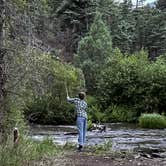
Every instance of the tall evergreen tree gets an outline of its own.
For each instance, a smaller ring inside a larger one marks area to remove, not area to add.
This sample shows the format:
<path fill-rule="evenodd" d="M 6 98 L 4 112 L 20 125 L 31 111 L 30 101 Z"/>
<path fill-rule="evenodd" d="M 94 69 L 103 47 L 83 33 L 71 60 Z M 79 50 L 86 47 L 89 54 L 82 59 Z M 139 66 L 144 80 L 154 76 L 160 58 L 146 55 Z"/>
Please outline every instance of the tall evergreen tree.
<path fill-rule="evenodd" d="M 61 53 L 63 58 L 67 61 L 73 61 L 73 56 L 77 49 L 78 43 L 82 36 L 84 36 L 87 31 L 88 31 L 89 27 L 89 25 L 91 22 L 90 20 L 92 19 L 91 8 L 92 4 L 91 0 L 63 0 L 59 4 L 58 8 L 56 4 L 56 10 L 54 14 L 52 16 L 54 19 L 54 25 L 55 29 L 56 39 L 60 48 L 62 51 Z"/>
<path fill-rule="evenodd" d="M 64 49 L 64 55 L 62 56 L 67 57 L 64 59 L 71 59 L 68 61 L 72 61 L 74 53 L 76 53 L 78 42 L 85 34 L 88 30 L 91 18 L 92 18 L 92 16 L 90 12 L 91 1 L 87 0 L 64 0 L 61 4 L 59 8 L 57 8 L 55 22 L 56 26 L 58 25 L 59 30 L 65 40 L 63 41 L 62 42 L 64 46 L 63 51 Z"/>
<path fill-rule="evenodd" d="M 113 47 L 118 47 L 123 53 L 128 52 L 132 52 L 132 46 L 134 38 L 135 25 L 135 21 L 132 14 L 132 5 L 131 0 L 125 0 L 124 2 L 119 5 L 119 7 L 117 7 L 117 6 L 112 9 L 114 11 L 113 14 L 110 15 L 111 19 L 111 21 L 109 21 L 109 25 L 111 30 L 113 45 Z"/>
<path fill-rule="evenodd" d="M 103 23 L 102 17 L 100 13 L 97 13 L 93 23 L 91 26 L 90 31 L 87 36 L 82 39 L 79 43 L 78 52 L 78 56 L 76 59 L 77 64 L 81 67 L 85 76 L 86 83 L 87 87 L 89 93 L 95 93 L 97 78 L 99 74 L 104 66 L 104 65 L 110 56 L 112 49 L 112 40 L 108 29 L 104 22 Z"/>
<path fill-rule="evenodd" d="M 144 16 L 146 19 L 144 26 L 145 34 L 144 33 L 145 39 L 144 47 L 149 51 L 149 54 L 152 59 L 153 58 L 157 56 L 165 53 L 166 51 L 166 28 L 165 30 L 166 24 L 166 19 L 165 21 L 166 14 L 165 12 L 161 12 L 154 8 L 155 9 L 151 8 L 150 9 L 145 11 L 145 8 L 144 11 Z"/>

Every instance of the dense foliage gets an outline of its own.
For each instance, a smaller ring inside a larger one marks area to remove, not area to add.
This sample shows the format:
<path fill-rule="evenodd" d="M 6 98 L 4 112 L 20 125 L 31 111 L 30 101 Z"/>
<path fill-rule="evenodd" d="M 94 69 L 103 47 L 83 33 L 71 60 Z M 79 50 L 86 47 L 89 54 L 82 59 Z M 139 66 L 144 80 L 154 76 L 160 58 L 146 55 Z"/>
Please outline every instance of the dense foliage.
<path fill-rule="evenodd" d="M 35 79 L 38 78 L 34 85 L 34 78 L 30 76 L 28 81 L 25 87 L 20 86 L 20 90 L 25 89 L 22 93 L 26 96 L 25 101 L 25 114 L 28 119 L 32 122 L 47 124 L 51 124 L 69 123 L 73 122 L 74 118 L 73 108 L 67 105 L 66 98 L 66 88 L 68 88 L 70 96 L 76 95 L 81 88 L 84 88 L 84 79 L 81 71 L 71 66 L 58 61 L 49 55 L 36 55 L 33 61 L 32 68 L 35 64 L 35 69 L 31 68 L 36 74 Z"/>
<path fill-rule="evenodd" d="M 165 84 L 166 78 L 166 63 L 164 58 L 160 57 L 155 61 L 149 61 L 148 57 L 146 53 L 142 51 L 139 53 L 130 56 L 121 54 L 120 50 L 115 50 L 114 56 L 110 60 L 107 64 L 104 70 L 102 71 L 100 79 L 98 81 L 98 89 L 97 93 L 99 96 L 101 104 L 105 108 L 109 107 L 111 104 L 126 105 L 133 108 L 137 110 L 138 115 L 143 112 L 151 112 L 155 111 L 160 113 L 165 111 L 165 105 L 166 93 L 165 95 L 166 88 Z"/>
<path fill-rule="evenodd" d="M 73 106 L 66 103 L 66 87 L 68 88 L 70 96 L 75 96 L 81 90 L 87 90 L 88 94 L 93 95 L 87 97 L 88 107 L 88 121 L 91 126 L 93 122 L 97 123 L 104 122 L 137 122 L 139 117 L 140 126 L 150 128 L 166 128 L 166 122 L 166 42 L 166 5 L 165 0 L 158 0 L 153 4 L 142 6 L 133 6 L 130 0 L 125 0 L 119 4 L 113 0 L 4 0 L 0 0 L 0 161 L 1 165 L 22 165 L 29 164 L 29 160 L 34 160 L 38 159 L 45 154 L 55 154 L 59 152 L 50 140 L 43 141 L 41 144 L 20 138 L 20 144 L 13 147 L 13 142 L 10 137 L 14 127 L 18 127 L 21 135 L 27 129 L 25 121 L 42 124 L 73 124 L 75 120 L 75 114 Z M 102 149 L 107 149 L 104 145 Z"/>
<path fill-rule="evenodd" d="M 90 114 L 91 120 L 95 122 L 106 121 L 132 121 L 143 112 L 156 112 L 160 113 L 165 112 L 165 106 L 164 102 L 166 98 L 165 91 L 166 90 L 165 83 L 166 68 L 165 56 L 161 57 L 166 51 L 166 15 L 165 4 L 163 0 L 159 0 L 153 5 L 148 5 L 135 8 L 132 4 L 130 0 L 125 0 L 121 3 L 117 3 L 112 0 L 54 0 L 37 0 L 31 1 L 19 0 L 8 1 L 0 0 L 0 63 L 0 100 L 1 108 L 0 119 L 1 133 L 5 133 L 5 129 L 9 129 L 22 123 L 22 116 L 25 115 L 27 119 L 33 122 L 48 124 L 72 123 L 74 118 L 73 108 L 66 104 L 65 95 L 65 85 L 66 83 L 70 91 L 70 95 L 74 96 L 84 85 L 84 75 L 87 92 L 95 98 L 95 103 L 90 103 L 91 112 Z M 69 62 L 73 63 L 82 70 L 73 67 L 64 62 Z M 125 118 L 125 112 L 130 112 Z M 146 52 L 140 50 L 146 50 Z"/>
<path fill-rule="evenodd" d="M 141 6 L 136 8 L 132 5 L 131 0 L 125 0 L 121 3 L 118 3 L 112 0 L 62 0 L 64 1 L 58 0 L 55 1 L 51 0 L 47 0 L 40 2 L 36 0 L 38 10 L 36 13 L 41 14 L 40 18 L 37 14 L 37 21 L 35 26 L 37 29 L 37 33 L 44 42 L 45 43 L 50 45 L 61 50 L 60 55 L 64 57 L 68 61 L 72 61 L 74 54 L 77 50 L 78 43 L 88 32 L 95 16 L 96 15 L 96 11 L 101 13 L 103 19 L 108 26 L 108 28 L 112 36 L 112 43 L 114 48 L 117 47 L 124 53 L 126 52 L 131 53 L 139 51 L 143 48 L 147 49 L 149 54 L 152 58 L 164 53 L 166 52 L 165 43 L 166 43 L 165 26 L 166 22 L 164 18 L 166 17 L 165 5 L 163 1 L 159 0 L 153 5 L 149 5 Z"/>

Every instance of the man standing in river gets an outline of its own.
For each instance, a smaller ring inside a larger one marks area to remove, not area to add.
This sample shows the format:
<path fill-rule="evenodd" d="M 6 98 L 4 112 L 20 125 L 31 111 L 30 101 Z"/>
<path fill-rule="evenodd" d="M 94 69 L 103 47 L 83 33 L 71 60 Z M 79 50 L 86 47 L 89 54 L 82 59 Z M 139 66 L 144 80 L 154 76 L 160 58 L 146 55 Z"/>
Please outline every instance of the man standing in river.
<path fill-rule="evenodd" d="M 78 151 L 81 151 L 84 145 L 85 145 L 86 139 L 87 123 L 87 104 L 84 99 L 85 99 L 85 95 L 86 96 L 84 92 L 80 92 L 78 95 L 78 98 L 70 98 L 67 93 L 67 101 L 74 104 L 75 105 L 75 109 L 77 114 L 77 118 L 76 122 L 78 130 L 78 135 L 79 133 L 78 140 Z"/>

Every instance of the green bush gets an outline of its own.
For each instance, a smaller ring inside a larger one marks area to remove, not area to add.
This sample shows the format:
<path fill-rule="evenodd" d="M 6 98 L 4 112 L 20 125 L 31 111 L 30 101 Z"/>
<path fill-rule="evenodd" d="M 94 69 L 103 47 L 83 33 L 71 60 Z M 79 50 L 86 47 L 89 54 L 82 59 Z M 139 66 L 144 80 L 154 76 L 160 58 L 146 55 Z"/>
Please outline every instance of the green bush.
<path fill-rule="evenodd" d="M 137 119 L 136 111 L 134 109 L 130 108 L 129 108 L 126 106 L 118 106 L 114 105 L 109 107 L 108 108 L 107 110 L 106 108 L 105 115 L 105 121 L 108 122 L 135 122 Z"/>
<path fill-rule="evenodd" d="M 101 110 L 101 106 L 99 105 L 99 101 L 93 96 L 87 96 L 88 108 L 88 114 L 89 124 L 89 128 L 91 127 L 92 123 L 96 123 L 105 122 L 103 123 L 110 122 L 135 122 L 137 119 L 137 113 L 135 109 L 134 108 L 130 108 L 126 106 L 122 106 L 112 105 L 110 106 L 106 109 Z"/>
<path fill-rule="evenodd" d="M 38 78 L 36 85 L 34 83 L 33 77 L 30 76 L 27 84 L 24 88 L 23 95 L 25 98 L 25 103 L 24 114 L 26 118 L 32 122 L 36 123 L 45 124 L 71 124 L 75 121 L 74 108 L 67 103 L 66 96 L 66 91 L 65 86 L 67 86 L 71 97 L 75 97 L 75 96 L 81 88 L 84 88 L 84 78 L 82 72 L 78 69 L 75 68 L 70 65 L 65 64 L 58 61 L 54 59 L 49 55 L 40 55 L 40 57 L 36 56 L 34 60 L 38 67 L 36 73 L 37 71 L 38 75 L 34 77 L 34 78 Z"/>
<path fill-rule="evenodd" d="M 127 56 L 129 55 L 123 55 L 117 48 L 114 52 L 114 56 L 111 57 L 108 62 L 101 74 L 98 80 L 97 93 L 101 105 L 102 105 L 103 109 L 107 109 L 111 104 L 120 105 L 126 105 L 135 109 L 138 115 L 145 112 L 151 113 L 155 111 L 159 113 L 165 112 L 166 104 L 165 102 L 166 98 L 166 83 L 165 85 L 166 79 L 166 62 L 160 57 L 155 60 L 157 61 L 149 61 L 147 53 L 142 51 L 133 55 Z"/>
<path fill-rule="evenodd" d="M 91 120 L 92 119 L 88 119 L 88 123 L 87 130 L 91 130 L 93 128 L 93 124 Z"/>
<path fill-rule="evenodd" d="M 57 101 L 57 98 L 53 98 L 53 96 L 47 97 L 48 96 L 44 96 L 39 98 L 34 99 L 32 103 L 27 104 L 27 106 L 25 110 L 24 108 L 24 113 L 26 117 L 28 120 L 29 121 L 33 123 L 44 124 L 50 124 L 54 125 L 63 124 L 71 124 L 75 123 L 75 116 L 76 116 L 73 105 L 66 103 L 68 102 L 64 99 L 61 103 Z"/>
<path fill-rule="evenodd" d="M 9 78 L 7 87 L 13 87 L 9 90 L 13 93 L 9 93 L 10 103 L 10 108 L 5 112 L 11 113 L 11 117 L 7 117 L 7 121 L 10 127 L 16 126 L 20 123 L 20 119 L 17 118 L 16 112 L 20 111 L 21 117 L 23 113 L 27 119 L 34 123 L 49 124 L 70 124 L 74 122 L 74 108 L 66 102 L 66 90 L 65 86 L 69 87 L 68 88 L 69 94 L 73 98 L 84 86 L 84 77 L 81 70 L 74 67 L 73 66 L 59 60 L 49 54 L 45 54 L 37 50 L 33 50 L 28 62 L 26 58 L 20 55 L 15 57 L 12 70 L 12 77 Z M 16 118 L 19 122 L 15 122 L 14 118 Z M 13 70 L 17 66 L 18 68 L 17 70 Z M 16 78 L 14 77 L 16 74 Z"/>
<path fill-rule="evenodd" d="M 105 117 L 105 113 L 103 111 L 102 113 L 100 109 L 97 109 L 99 108 L 95 106 L 91 106 L 88 110 L 89 110 L 88 113 L 88 118 L 94 123 L 95 123 L 105 122 L 104 115 Z"/>
<path fill-rule="evenodd" d="M 152 114 L 142 114 L 139 119 L 139 125 L 144 128 L 160 128 L 158 129 L 162 128 L 166 128 L 166 117 L 159 114 L 154 113 Z"/>
<path fill-rule="evenodd" d="M 98 102 L 96 98 L 92 96 L 87 96 L 88 110 L 88 118 L 91 122 L 96 123 L 105 122 L 104 118 L 105 114 L 105 113 L 100 110 L 100 107 Z"/>

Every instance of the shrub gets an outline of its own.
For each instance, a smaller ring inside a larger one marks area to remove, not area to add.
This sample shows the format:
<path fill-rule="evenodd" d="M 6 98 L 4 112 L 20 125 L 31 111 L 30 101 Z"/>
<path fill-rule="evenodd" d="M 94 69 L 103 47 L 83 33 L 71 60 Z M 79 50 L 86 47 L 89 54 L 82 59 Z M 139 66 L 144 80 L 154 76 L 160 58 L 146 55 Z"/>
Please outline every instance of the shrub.
<path fill-rule="evenodd" d="M 165 104 L 166 96 L 166 92 L 165 94 L 166 88 L 166 62 L 161 58 L 157 58 L 156 61 L 149 61 L 148 56 L 145 52 L 142 51 L 133 55 L 127 56 L 129 55 L 123 55 L 117 48 L 114 52 L 114 56 L 110 59 L 102 72 L 98 81 L 97 95 L 99 96 L 99 100 L 103 108 L 106 109 L 112 104 L 119 105 L 126 105 L 129 107 L 134 107 L 138 115 L 145 112 L 151 113 L 155 111 L 159 113 L 162 113 L 166 107 L 166 102 Z"/>
<path fill-rule="evenodd" d="M 29 121 L 33 123 L 44 124 L 55 124 L 53 125 L 62 124 L 73 124 L 75 121 L 75 114 L 73 105 L 67 103 L 65 100 L 61 101 L 61 105 L 57 100 L 57 98 L 55 98 L 52 96 L 45 96 L 38 98 L 34 99 L 32 103 L 27 104 L 27 106 L 25 110 L 24 108 L 24 113 L 26 117 Z"/>
<path fill-rule="evenodd" d="M 88 108 L 88 114 L 89 124 L 89 128 L 91 127 L 92 123 L 109 122 L 135 122 L 137 119 L 137 113 L 135 109 L 134 108 L 130 108 L 126 106 L 121 106 L 113 105 L 109 106 L 106 110 L 102 110 L 100 109 L 101 105 L 100 107 L 98 100 L 95 97 L 91 96 L 87 96 Z"/>
<path fill-rule="evenodd" d="M 76 95 L 80 89 L 84 88 L 84 78 L 82 72 L 78 69 L 75 68 L 70 65 L 65 64 L 58 61 L 54 59 L 49 55 L 40 55 L 40 57 L 36 56 L 34 60 L 38 67 L 39 68 L 35 69 L 38 75 L 34 77 L 37 81 L 36 85 L 34 82 L 33 77 L 29 76 L 29 81 L 27 82 L 26 87 L 22 87 L 24 90 L 23 95 L 26 99 L 25 98 L 25 103 L 24 114 L 26 118 L 32 122 L 36 123 L 45 124 L 70 124 L 74 122 L 74 108 L 66 102 L 66 91 L 65 86 L 67 86 L 71 97 Z"/>
<path fill-rule="evenodd" d="M 105 116 L 104 112 L 101 111 L 100 108 L 99 104 L 96 98 L 91 96 L 87 96 L 88 110 L 88 118 L 91 122 L 96 123 L 105 122 L 104 117 Z"/>
<path fill-rule="evenodd" d="M 91 120 L 92 119 L 88 119 L 88 123 L 87 130 L 91 130 L 93 128 L 93 124 Z"/>
<path fill-rule="evenodd" d="M 166 117 L 162 115 L 154 113 L 152 114 L 142 114 L 139 119 L 139 125 L 144 128 L 166 128 Z"/>
<path fill-rule="evenodd" d="M 105 117 L 105 121 L 108 122 L 133 122 L 137 120 L 137 118 L 136 111 L 134 109 L 130 108 L 129 108 L 126 106 L 118 106 L 114 105 L 107 108 L 109 109 L 106 110 Z"/>

